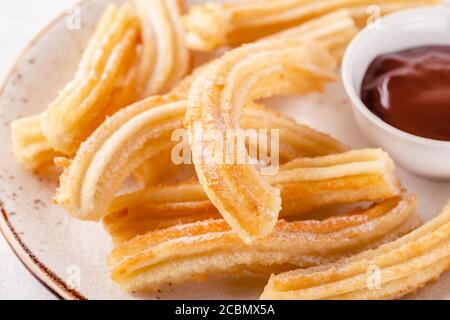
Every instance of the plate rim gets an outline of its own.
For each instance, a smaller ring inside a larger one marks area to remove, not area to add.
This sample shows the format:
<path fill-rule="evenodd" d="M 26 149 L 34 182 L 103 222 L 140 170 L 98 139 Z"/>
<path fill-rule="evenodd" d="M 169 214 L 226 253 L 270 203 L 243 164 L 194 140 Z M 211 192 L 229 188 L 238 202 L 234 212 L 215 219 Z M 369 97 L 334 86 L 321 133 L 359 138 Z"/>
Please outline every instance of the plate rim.
<path fill-rule="evenodd" d="M 50 293 L 58 299 L 63 300 L 88 300 L 85 296 L 75 289 L 70 286 L 53 271 L 42 262 L 37 257 L 28 247 L 15 229 L 9 219 L 9 214 L 0 200 L 0 232 L 8 245 L 14 254 L 19 260 L 28 272 Z M 66 14 L 63 10 L 48 22 L 47 25 L 34 35 L 28 43 L 21 50 L 7 71 L 3 80 L 0 85 L 0 100 L 4 98 L 4 91 L 12 79 L 15 72 L 19 64 L 32 47 L 52 28 L 58 23 L 65 18 Z M 72 6 L 83 6 L 91 0 L 78 0 Z"/>

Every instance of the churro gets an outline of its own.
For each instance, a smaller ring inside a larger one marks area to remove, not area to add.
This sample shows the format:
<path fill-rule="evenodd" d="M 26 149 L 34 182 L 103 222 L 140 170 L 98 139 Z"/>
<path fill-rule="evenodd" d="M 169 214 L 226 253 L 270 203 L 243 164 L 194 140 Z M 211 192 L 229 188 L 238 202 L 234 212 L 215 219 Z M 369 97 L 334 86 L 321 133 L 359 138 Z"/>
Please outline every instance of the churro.
<path fill-rule="evenodd" d="M 167 282 L 178 283 L 195 279 L 201 279 L 212 274 L 235 274 L 255 270 L 267 272 L 281 268 L 305 267 L 335 260 L 366 248 L 394 239 L 416 227 L 419 222 L 415 210 L 415 197 L 397 197 L 377 204 L 365 210 L 359 209 L 345 216 L 331 218 L 321 221 L 278 222 L 274 230 L 266 238 L 257 240 L 249 244 L 240 239 L 223 220 L 210 220 L 151 232 L 116 247 L 111 254 L 109 261 L 113 279 L 128 291 L 142 291 L 153 290 Z"/>
<path fill-rule="evenodd" d="M 327 47 L 335 58 L 339 60 L 341 59 L 346 48 L 358 31 L 355 21 L 347 10 L 339 10 L 317 18 L 300 25 L 279 32 L 263 38 L 261 40 L 271 39 L 295 37 L 318 42 Z"/>
<path fill-rule="evenodd" d="M 423 286 L 428 282 L 436 279 L 444 272 L 450 268 L 450 202 L 440 215 L 414 231 L 393 242 L 384 245 L 374 250 L 367 251 L 343 260 L 337 263 L 309 269 L 293 271 L 272 276 L 262 295 L 262 299 L 392 299 L 399 298 Z"/>
<path fill-rule="evenodd" d="M 138 75 L 138 81 L 140 85 L 142 97 L 147 97 L 152 95 L 165 93 L 186 75 L 189 70 L 190 64 L 190 53 L 186 45 L 184 30 L 181 21 L 181 15 L 184 11 L 182 0 L 135 0 L 141 23 L 142 35 L 142 49 Z"/>
<path fill-rule="evenodd" d="M 242 0 L 229 3 L 215 3 L 211 2 L 191 7 L 189 13 L 184 18 L 188 44 L 191 49 L 203 51 L 210 51 L 222 45 L 230 45 L 234 46 L 250 42 L 262 37 L 296 26 L 303 24 L 337 10 L 346 9 L 356 20 L 360 27 L 364 26 L 372 15 L 383 14 L 410 7 L 424 5 L 434 5 L 441 4 L 442 0 L 279 0 L 275 1 L 269 0 L 254 1 L 250 0 Z M 374 12 L 369 8 L 376 8 Z M 330 23 L 334 22 L 329 18 Z"/>
<path fill-rule="evenodd" d="M 324 134 L 297 123 L 293 120 L 275 111 L 269 109 L 260 104 L 253 103 L 243 111 L 243 116 L 240 122 L 243 129 L 267 130 L 275 129 L 279 131 L 279 163 L 283 164 L 299 157 L 313 157 L 339 153 L 349 150 L 338 141 Z M 178 176 L 182 176 L 186 179 L 196 176 L 191 165 L 175 164 L 171 158 L 171 152 L 169 151 L 149 160 L 133 173 L 134 177 L 145 185 L 161 184 L 167 182 L 179 172 Z M 162 166 L 166 169 L 163 171 L 159 170 Z"/>
<path fill-rule="evenodd" d="M 351 38 L 358 30 L 352 17 L 347 10 L 340 10 L 312 20 L 300 25 L 287 29 L 271 35 L 271 37 L 280 37 L 287 36 L 303 38 L 316 41 L 323 41 L 332 47 L 346 47 Z M 219 45 L 214 42 L 221 38 L 220 32 L 227 31 L 223 28 L 218 32 L 213 32 L 213 39 L 206 40 L 194 32 L 189 32 L 191 23 L 194 29 L 196 23 L 195 18 L 197 11 L 196 7 L 193 7 L 191 14 L 186 17 L 187 30 L 187 40 L 190 47 L 201 51 L 210 51 Z M 220 24 L 220 20 L 215 20 L 213 24 Z M 201 24 L 207 20 L 202 19 Z M 350 34 L 350 39 L 345 36 Z M 213 29 L 208 29 L 209 33 Z M 209 7 L 208 3 L 205 7 Z M 330 41 L 332 39 L 335 41 Z"/>
<path fill-rule="evenodd" d="M 26 129 L 23 128 L 24 121 L 13 122 L 12 131 L 15 157 L 27 168 L 36 169 L 53 164 L 53 158 L 61 153 L 71 157 L 80 145 L 101 123 L 106 117 L 141 97 L 164 92 L 177 83 L 188 72 L 190 61 L 190 53 L 185 44 L 184 30 L 181 25 L 182 3 L 177 0 L 164 1 L 160 0 L 145 1 L 135 0 L 140 15 L 138 19 L 129 5 L 125 5 L 118 9 L 113 5 L 108 7 L 99 22 L 97 28 L 84 53 L 75 78 L 62 91 L 41 118 L 42 125 L 35 121 L 25 121 L 29 125 L 34 125 Z"/>
<path fill-rule="evenodd" d="M 106 117 L 136 99 L 135 90 L 128 91 L 129 80 L 133 83 L 135 78 L 133 64 L 137 61 L 136 50 L 139 38 L 139 28 L 137 19 L 130 5 L 123 5 L 119 10 L 110 5 L 98 24 L 97 29 L 86 48 L 74 79 L 61 91 L 58 97 L 41 116 L 41 128 L 50 145 L 56 150 L 67 155 L 73 155 L 81 142 L 85 140 L 103 121 Z M 127 93 L 127 97 L 121 96 L 123 91 Z"/>
<path fill-rule="evenodd" d="M 152 97 L 125 108 L 106 120 L 104 124 L 97 129 L 81 147 L 62 176 L 56 199 L 69 213 L 81 219 L 98 220 L 108 213 L 111 202 L 127 177 L 148 160 L 158 156 L 162 153 L 171 151 L 175 143 L 171 138 L 173 131 L 182 127 L 187 105 L 186 100 L 180 100 L 174 95 Z M 275 127 L 280 129 L 281 144 L 284 156 L 288 158 L 293 156 L 330 154 L 344 152 L 347 148 L 334 139 L 304 126 L 298 125 L 292 120 L 261 106 L 252 104 L 244 110 L 243 122 L 253 128 Z"/>
<path fill-rule="evenodd" d="M 325 48 L 317 44 L 296 39 L 283 38 L 263 41 L 234 49 L 212 63 L 194 80 L 189 94 L 186 120 L 192 152 L 192 157 L 199 180 L 208 197 L 224 218 L 242 238 L 249 240 L 266 235 L 274 228 L 281 206 L 280 191 L 263 180 L 254 167 L 247 163 L 240 163 L 236 152 L 228 163 L 217 162 L 217 155 L 230 147 L 225 146 L 224 150 L 219 150 L 220 146 L 217 142 L 217 133 L 224 135 L 230 131 L 239 129 L 239 118 L 244 105 L 254 99 L 281 94 L 297 93 L 307 93 L 323 89 L 324 83 L 335 78 L 331 73 L 337 62 Z"/>
<path fill-rule="evenodd" d="M 139 102 L 120 111 L 105 121 L 80 147 L 74 158 L 61 176 L 60 186 L 57 192 L 56 199 L 69 213 L 81 219 L 100 219 L 108 209 L 110 200 L 120 188 L 124 180 L 136 169 L 148 159 L 172 148 L 171 135 L 174 130 L 181 127 L 183 116 L 185 112 L 185 101 L 179 101 L 176 96 L 155 96 Z M 163 108 L 156 108 L 163 105 Z"/>
<path fill-rule="evenodd" d="M 40 121 L 40 116 L 31 116 L 33 117 L 22 118 L 13 122 L 11 128 L 13 153 L 16 160 L 27 169 L 34 170 L 54 164 L 53 163 L 53 159 L 57 156 L 62 155 L 53 150 L 42 133 Z"/>
<path fill-rule="evenodd" d="M 326 206 L 338 204 L 347 204 L 363 201 L 374 201 L 395 196 L 400 192 L 397 180 L 394 174 L 394 165 L 388 155 L 380 150 L 367 149 L 352 151 L 345 153 L 315 158 L 305 158 L 294 160 L 280 167 L 280 171 L 273 177 L 266 177 L 267 181 L 281 190 L 282 204 L 281 217 L 297 216 Z M 188 182 L 170 185 L 157 185 L 118 197 L 112 202 L 109 215 L 104 218 L 104 225 L 116 243 L 128 240 L 137 235 L 159 228 L 202 220 L 220 218 L 219 214 L 207 197 L 199 183 L 194 180 Z"/>

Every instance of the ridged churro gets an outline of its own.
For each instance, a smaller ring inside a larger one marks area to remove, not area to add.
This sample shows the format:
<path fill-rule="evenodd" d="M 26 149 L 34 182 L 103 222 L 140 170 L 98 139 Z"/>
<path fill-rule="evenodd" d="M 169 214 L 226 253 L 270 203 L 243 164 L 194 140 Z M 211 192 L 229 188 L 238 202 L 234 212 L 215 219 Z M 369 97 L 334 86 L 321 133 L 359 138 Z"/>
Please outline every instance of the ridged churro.
<path fill-rule="evenodd" d="M 54 158 L 61 155 L 61 154 L 53 150 L 42 133 L 40 119 L 40 115 L 18 119 L 12 123 L 12 141 L 13 153 L 16 160 L 27 169 L 33 170 L 52 165 Z"/>
<path fill-rule="evenodd" d="M 311 129 L 308 127 L 297 123 L 293 120 L 275 111 L 269 109 L 260 104 L 252 103 L 250 106 L 244 109 L 242 118 L 240 122 L 243 129 L 267 130 L 275 129 L 279 131 L 279 163 L 283 164 L 299 157 L 312 157 L 340 153 L 349 150 L 338 141 L 324 134 Z M 181 171 L 188 172 L 188 176 L 184 175 L 185 178 L 194 177 L 195 173 L 191 165 L 180 165 L 174 164 L 171 158 L 171 152 L 169 151 L 150 159 L 133 173 L 134 177 L 145 185 L 151 185 L 163 183 Z M 163 171 L 159 170 L 162 166 L 166 169 Z"/>
<path fill-rule="evenodd" d="M 367 251 L 343 260 L 337 263 L 309 269 L 293 271 L 272 276 L 262 295 L 262 299 L 392 299 L 399 298 L 422 287 L 428 282 L 436 279 L 444 272 L 450 268 L 450 202 L 440 215 L 416 230 L 390 243 L 384 245 L 374 250 Z"/>
<path fill-rule="evenodd" d="M 296 39 L 283 38 L 263 41 L 243 46 L 231 51 L 212 63 L 194 80 L 189 94 L 186 120 L 192 152 L 192 157 L 199 180 L 208 197 L 224 218 L 242 238 L 249 240 L 266 235 L 274 228 L 281 206 L 280 191 L 264 181 L 254 167 L 247 163 L 240 163 L 236 152 L 228 163 L 218 163 L 216 156 L 224 151 L 217 142 L 217 133 L 224 135 L 231 130 L 238 130 L 241 111 L 246 103 L 254 99 L 281 94 L 296 93 L 307 93 L 323 89 L 324 82 L 335 79 L 331 72 L 336 67 L 336 61 L 324 47 L 314 43 Z M 224 149 L 228 149 L 227 144 Z"/>
<path fill-rule="evenodd" d="M 311 20 L 306 23 L 276 33 L 263 38 L 260 40 L 296 37 L 318 42 L 327 47 L 335 58 L 339 60 L 341 59 L 348 45 L 358 31 L 355 21 L 347 10 L 340 10 Z"/>
<path fill-rule="evenodd" d="M 81 146 L 71 163 L 65 170 L 61 177 L 60 186 L 57 192 L 56 199 L 69 213 L 81 219 L 100 219 L 107 211 L 110 201 L 128 176 L 148 159 L 172 148 L 171 134 L 174 130 L 181 127 L 182 119 L 185 112 L 185 101 L 179 101 L 176 96 L 154 96 L 123 109 L 105 121 Z M 164 106 L 162 109 L 157 106 Z"/>
<path fill-rule="evenodd" d="M 105 97 L 110 95 L 109 99 L 115 101 L 109 105 L 102 108 L 117 109 L 118 106 L 122 106 L 132 102 L 130 97 L 134 95 L 135 85 L 135 73 L 124 70 L 129 67 L 126 59 L 130 60 L 130 54 L 136 44 L 137 35 L 135 26 L 129 25 L 130 20 L 132 20 L 129 6 L 122 7 L 119 11 L 114 5 L 110 5 L 105 11 L 99 22 L 96 30 L 85 51 L 75 80 L 60 94 L 59 101 L 66 99 L 75 99 L 75 90 L 81 90 L 83 86 L 89 85 L 88 80 L 84 77 L 90 72 L 91 77 L 95 77 L 94 62 L 94 57 L 96 50 L 100 50 L 99 44 L 105 36 L 105 32 L 113 28 L 112 25 L 113 21 L 119 14 L 122 16 L 121 20 L 127 21 L 127 35 L 122 41 L 122 49 L 129 51 L 127 54 L 119 54 L 118 49 L 116 49 L 114 58 L 111 54 L 111 59 L 110 66 L 114 63 L 118 63 L 122 65 L 121 74 L 115 75 L 117 84 L 121 83 L 122 90 L 116 86 L 103 94 Z M 13 150 L 15 158 L 26 168 L 32 170 L 36 170 L 46 166 L 52 165 L 55 157 L 61 155 L 49 142 L 45 135 L 41 123 L 41 115 L 16 120 L 12 124 L 12 132 Z M 71 91 L 73 96 L 69 96 Z M 89 130 L 86 134 L 90 134 Z"/>
<path fill-rule="evenodd" d="M 412 196 L 401 199 L 397 197 L 377 204 L 365 210 L 359 209 L 346 216 L 329 218 L 323 221 L 278 222 L 274 230 L 266 238 L 257 240 L 249 244 L 240 239 L 223 220 L 211 220 L 169 228 L 148 233 L 116 247 L 111 254 L 109 264 L 112 271 L 112 278 L 128 291 L 142 291 L 153 290 L 167 282 L 176 283 L 203 278 L 212 274 L 234 274 L 257 270 L 267 272 L 281 268 L 305 267 L 335 260 L 366 248 L 394 239 L 416 227 L 419 222 L 415 210 L 415 200 Z"/>
<path fill-rule="evenodd" d="M 354 20 L 348 10 L 339 10 L 323 16 L 320 16 L 305 23 L 267 36 L 270 37 L 283 37 L 287 36 L 294 37 L 301 37 L 307 39 L 318 41 L 322 41 L 326 44 L 333 48 L 339 47 L 345 47 L 349 40 L 345 40 L 348 34 L 351 38 L 358 30 Z M 187 30 L 187 40 L 191 48 L 203 51 L 209 51 L 221 44 L 214 42 L 220 39 L 220 32 L 227 30 L 225 29 L 214 33 L 209 42 L 205 40 L 200 36 L 194 32 L 189 32 L 189 28 L 191 16 L 186 17 L 188 27 Z M 201 23 L 208 23 L 208 19 L 203 19 Z M 197 8 L 193 7 L 194 19 Z M 219 19 L 209 23 L 220 23 Z M 208 3 L 206 7 L 211 6 Z M 197 22 L 191 21 L 195 24 Z M 210 32 L 212 28 L 207 31 Z"/>
<path fill-rule="evenodd" d="M 179 0 L 135 0 L 138 13 L 140 17 L 142 33 L 142 49 L 138 77 L 138 81 L 140 85 L 142 97 L 147 97 L 152 95 L 165 93 L 186 75 L 189 70 L 190 64 L 190 52 L 186 45 L 184 30 L 181 21 L 181 15 L 184 9 L 183 1 Z"/>
<path fill-rule="evenodd" d="M 98 25 L 97 29 L 84 52 L 75 77 L 60 93 L 58 97 L 41 116 L 41 128 L 50 145 L 56 150 L 67 155 L 73 155 L 81 142 L 85 140 L 104 120 L 108 116 L 137 98 L 135 90 L 128 87 L 135 87 L 135 75 L 136 69 L 133 67 L 137 58 L 136 48 L 139 40 L 139 28 L 138 21 L 131 6 L 125 4 L 119 9 L 112 5 L 106 10 Z"/>
<path fill-rule="evenodd" d="M 106 9 L 84 53 L 75 78 L 63 90 L 41 118 L 42 125 L 35 120 L 19 121 L 12 126 L 12 132 L 15 156 L 26 168 L 35 169 L 53 164 L 53 157 L 62 154 L 72 156 L 82 141 L 95 130 L 107 116 L 142 97 L 165 92 L 173 86 L 187 73 L 190 63 L 190 53 L 185 44 L 184 32 L 180 22 L 183 6 L 179 0 L 164 1 L 160 0 L 142 1 L 136 0 L 139 19 L 128 4 L 118 9 L 112 4 Z M 23 128 L 24 123 L 33 127 Z"/>
<path fill-rule="evenodd" d="M 312 20 L 341 9 L 346 9 L 357 22 L 360 27 L 367 23 L 368 18 L 375 14 L 384 14 L 414 6 L 442 4 L 442 0 L 279 0 L 275 1 L 269 0 L 239 0 L 229 3 L 215 3 L 211 2 L 190 7 L 189 13 L 184 18 L 188 44 L 191 49 L 203 51 L 210 51 L 222 45 L 240 45 L 277 32 L 306 23 Z M 323 23 L 329 23 L 333 28 L 333 19 L 325 19 Z M 375 7 L 376 11 L 368 10 Z"/>
<path fill-rule="evenodd" d="M 281 190 L 282 204 L 281 217 L 295 216 L 334 204 L 347 204 L 362 201 L 374 201 L 395 196 L 400 192 L 397 180 L 394 174 L 394 165 L 388 155 L 380 150 L 368 149 L 315 158 L 306 158 L 294 160 L 280 167 L 280 171 L 273 177 L 266 177 L 267 181 Z M 110 208 L 111 214 L 104 218 L 104 226 L 116 242 L 126 241 L 137 235 L 159 228 L 202 220 L 220 218 L 219 213 L 208 199 L 201 186 L 196 180 L 183 183 L 171 185 L 158 185 L 117 197 L 113 202 Z"/>
<path fill-rule="evenodd" d="M 75 157 L 67 167 L 61 179 L 56 199 L 69 213 L 81 219 L 98 220 L 108 213 L 111 202 L 127 177 L 148 160 L 158 156 L 162 153 L 171 151 L 175 143 L 170 139 L 175 129 L 181 129 L 186 110 L 186 100 L 180 100 L 174 95 L 152 97 L 137 103 L 120 111 L 105 121 L 80 148 Z M 282 148 L 286 157 L 305 155 L 314 155 L 338 153 L 347 150 L 342 144 L 332 138 L 308 128 L 297 124 L 292 120 L 261 106 L 252 104 L 244 110 L 243 122 L 255 128 L 275 127 L 280 128 L 280 136 Z"/>

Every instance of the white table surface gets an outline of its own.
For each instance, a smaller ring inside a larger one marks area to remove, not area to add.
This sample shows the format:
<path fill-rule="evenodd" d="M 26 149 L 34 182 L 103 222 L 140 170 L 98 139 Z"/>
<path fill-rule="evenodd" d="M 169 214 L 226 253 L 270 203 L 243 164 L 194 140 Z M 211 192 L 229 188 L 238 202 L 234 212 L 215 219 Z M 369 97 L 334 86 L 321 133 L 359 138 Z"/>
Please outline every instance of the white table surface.
<path fill-rule="evenodd" d="M 12 1 L 0 0 L 0 81 L 3 81 L 16 58 L 33 37 L 55 17 L 61 13 L 66 11 L 78 1 L 74 0 L 16 0 Z M 55 299 L 41 284 L 30 275 L 10 249 L 4 238 L 0 236 L 0 299 Z"/>

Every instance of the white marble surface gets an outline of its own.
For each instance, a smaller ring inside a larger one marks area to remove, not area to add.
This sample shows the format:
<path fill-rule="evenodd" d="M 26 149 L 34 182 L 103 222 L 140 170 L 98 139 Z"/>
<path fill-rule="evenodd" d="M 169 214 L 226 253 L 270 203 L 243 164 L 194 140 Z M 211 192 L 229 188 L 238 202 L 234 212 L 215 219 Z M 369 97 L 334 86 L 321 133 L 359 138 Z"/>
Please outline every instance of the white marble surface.
<path fill-rule="evenodd" d="M 77 2 L 76 0 L 20 0 L 10 1 L 2 0 L 0 3 L 0 41 L 1 45 L 0 56 L 0 81 L 3 81 L 15 60 L 20 53 L 37 33 L 51 21 L 54 17 L 67 10 Z M 0 299 L 55 299 L 42 285 L 31 276 L 12 252 L 5 240 L 0 235 Z"/>

